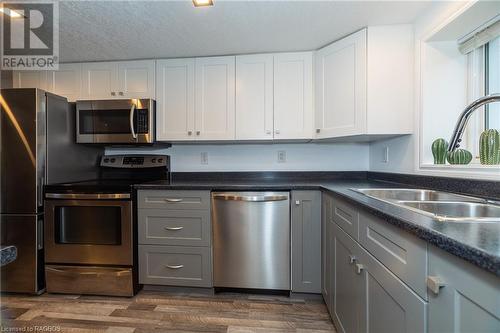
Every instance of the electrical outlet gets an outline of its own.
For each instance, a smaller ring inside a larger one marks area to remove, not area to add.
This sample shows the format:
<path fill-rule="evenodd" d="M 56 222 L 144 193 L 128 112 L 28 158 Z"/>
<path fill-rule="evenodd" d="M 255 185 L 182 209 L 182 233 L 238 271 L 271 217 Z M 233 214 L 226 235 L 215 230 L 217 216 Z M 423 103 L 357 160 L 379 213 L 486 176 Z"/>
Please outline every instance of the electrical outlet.
<path fill-rule="evenodd" d="M 208 163 L 208 152 L 201 152 L 201 164 L 203 165 L 207 165 Z"/>
<path fill-rule="evenodd" d="M 390 147 L 386 146 L 383 148 L 383 152 L 382 161 L 384 163 L 388 163 L 389 161 L 389 148 Z"/>
<path fill-rule="evenodd" d="M 277 158 L 277 162 L 280 163 L 285 163 L 286 161 L 286 151 L 278 151 Z"/>

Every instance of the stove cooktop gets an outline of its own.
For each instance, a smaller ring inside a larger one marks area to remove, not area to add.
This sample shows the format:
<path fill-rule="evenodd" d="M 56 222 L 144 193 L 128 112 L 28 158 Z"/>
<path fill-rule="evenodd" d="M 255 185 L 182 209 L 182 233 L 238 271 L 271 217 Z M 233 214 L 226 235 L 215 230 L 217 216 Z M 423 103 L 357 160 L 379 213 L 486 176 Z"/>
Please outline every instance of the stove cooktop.
<path fill-rule="evenodd" d="M 97 179 L 71 183 L 64 183 L 45 186 L 45 193 L 132 193 L 132 186 L 136 184 L 142 184 L 150 182 L 157 181 L 158 179 Z"/>

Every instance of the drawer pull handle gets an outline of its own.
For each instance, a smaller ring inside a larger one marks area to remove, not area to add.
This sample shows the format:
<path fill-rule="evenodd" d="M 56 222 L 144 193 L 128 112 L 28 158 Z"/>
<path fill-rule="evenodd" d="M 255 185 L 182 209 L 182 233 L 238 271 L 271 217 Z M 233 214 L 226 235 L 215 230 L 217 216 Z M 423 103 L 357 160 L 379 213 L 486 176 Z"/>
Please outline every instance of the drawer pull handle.
<path fill-rule="evenodd" d="M 166 265 L 167 268 L 172 269 L 179 269 L 184 267 L 184 265 Z"/>
<path fill-rule="evenodd" d="M 441 288 L 445 286 L 445 284 L 443 280 L 440 277 L 436 276 L 428 276 L 427 279 L 427 287 L 436 295 L 438 295 Z"/>
<path fill-rule="evenodd" d="M 357 259 L 354 255 L 349 255 L 349 262 L 350 264 L 354 264 Z"/>
<path fill-rule="evenodd" d="M 356 264 L 356 272 L 357 274 L 361 274 L 364 269 L 365 269 L 364 265 L 360 264 Z"/>
<path fill-rule="evenodd" d="M 165 201 L 174 203 L 178 202 L 182 202 L 184 200 L 181 198 L 166 198 Z"/>
<path fill-rule="evenodd" d="M 184 228 L 181 226 L 179 227 L 165 227 L 165 230 L 174 231 L 182 230 Z"/>

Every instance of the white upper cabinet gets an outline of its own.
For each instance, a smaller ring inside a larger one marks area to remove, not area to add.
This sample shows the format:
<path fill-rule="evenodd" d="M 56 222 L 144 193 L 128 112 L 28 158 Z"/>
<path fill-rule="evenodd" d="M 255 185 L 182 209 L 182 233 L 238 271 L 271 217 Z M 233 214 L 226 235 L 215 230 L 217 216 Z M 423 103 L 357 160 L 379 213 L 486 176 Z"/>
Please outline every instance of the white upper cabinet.
<path fill-rule="evenodd" d="M 195 63 L 195 135 L 197 139 L 208 140 L 235 140 L 235 56 L 229 56 L 227 57 L 196 58 Z"/>
<path fill-rule="evenodd" d="M 316 87 L 316 99 L 315 103 L 316 109 L 315 117 L 316 133 L 316 138 L 326 138 L 364 133 L 366 128 L 366 29 L 364 29 L 319 50 L 316 54 Z"/>
<path fill-rule="evenodd" d="M 154 98 L 155 92 L 155 60 L 108 62 L 82 63 L 82 88 L 80 96 L 81 99 L 147 98 Z"/>
<path fill-rule="evenodd" d="M 118 84 L 118 66 L 116 62 L 96 62 L 94 63 L 83 63 L 82 66 L 82 91 L 81 89 L 80 99 L 109 99 L 118 97 L 118 93 L 117 88 Z"/>
<path fill-rule="evenodd" d="M 315 130 L 317 139 L 361 135 L 384 135 L 407 134 L 412 132 L 413 111 L 412 102 L 413 78 L 413 31 L 411 25 L 392 25 L 386 26 L 369 27 L 331 44 L 317 51 L 315 58 Z"/>
<path fill-rule="evenodd" d="M 312 139 L 313 114 L 312 61 L 312 52 L 304 52 L 302 53 L 286 53 L 274 55 L 274 139 Z"/>
<path fill-rule="evenodd" d="M 118 63 L 118 86 L 117 88 L 119 97 L 130 98 L 155 98 L 155 60 L 141 60 L 139 61 L 126 61 Z"/>
<path fill-rule="evenodd" d="M 274 128 L 273 121 L 273 54 L 264 54 L 262 55 L 248 55 L 236 57 L 236 140 L 268 140 L 273 139 Z"/>
<path fill-rule="evenodd" d="M 75 63 L 77 64 L 60 64 L 58 71 L 47 71 L 47 82 L 46 89 L 51 92 L 58 95 L 66 97 L 71 102 L 75 101 L 79 98 L 82 84 L 81 79 L 81 64 Z"/>
<path fill-rule="evenodd" d="M 13 71 L 13 88 L 37 88 L 47 90 L 47 71 Z"/>
<path fill-rule="evenodd" d="M 156 64 L 156 95 L 157 101 L 156 105 L 157 113 L 157 139 L 163 141 L 191 140 L 195 137 L 194 130 L 195 124 L 194 117 L 195 65 L 195 58 L 189 59 L 180 59 L 158 60 Z"/>

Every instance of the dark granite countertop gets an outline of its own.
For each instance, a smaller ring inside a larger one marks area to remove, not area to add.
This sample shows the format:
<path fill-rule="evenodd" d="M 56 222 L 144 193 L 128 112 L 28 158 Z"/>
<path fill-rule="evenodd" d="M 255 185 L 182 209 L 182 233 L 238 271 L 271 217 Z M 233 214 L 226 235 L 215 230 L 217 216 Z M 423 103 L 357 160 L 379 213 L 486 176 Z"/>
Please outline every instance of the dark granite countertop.
<path fill-rule="evenodd" d="M 345 177 L 334 177 L 330 180 L 325 177 L 318 179 L 301 180 L 303 177 L 297 177 L 293 180 L 273 179 L 266 180 L 250 179 L 246 180 L 236 179 L 191 179 L 174 180 L 169 184 L 162 181 L 136 185 L 136 189 L 192 190 L 231 191 L 260 190 L 318 190 L 327 191 L 352 203 L 380 218 L 402 229 L 431 244 L 463 259 L 500 277 L 500 223 L 464 223 L 442 222 L 437 221 L 428 216 L 417 213 L 407 209 L 367 197 L 362 194 L 352 191 L 351 188 L 388 187 L 415 187 L 405 184 L 372 180 L 361 177 L 354 177 L 355 179 L 345 179 Z"/>

